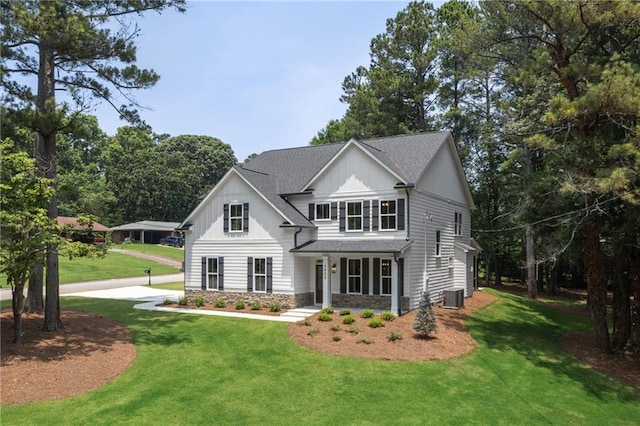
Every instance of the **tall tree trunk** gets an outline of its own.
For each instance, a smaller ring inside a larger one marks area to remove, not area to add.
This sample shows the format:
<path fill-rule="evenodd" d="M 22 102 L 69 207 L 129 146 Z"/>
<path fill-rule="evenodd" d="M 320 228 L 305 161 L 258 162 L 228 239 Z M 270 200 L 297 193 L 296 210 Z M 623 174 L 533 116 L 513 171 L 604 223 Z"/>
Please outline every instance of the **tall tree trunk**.
<path fill-rule="evenodd" d="M 44 312 L 43 283 L 43 264 L 41 260 L 38 260 L 34 267 L 31 275 L 29 278 L 29 284 L 26 303 L 23 312 L 38 313 Z"/>
<path fill-rule="evenodd" d="M 47 40 L 52 35 L 42 34 L 40 42 L 38 84 L 38 92 L 36 100 L 36 109 L 44 119 L 38 125 L 38 138 L 42 138 L 43 144 L 42 161 L 46 168 L 46 176 L 53 181 L 53 185 L 57 190 L 56 145 L 56 136 L 57 126 L 52 126 L 47 118 L 55 111 L 55 73 L 54 50 Z M 55 331 L 63 328 L 60 316 L 59 295 L 58 251 L 56 245 L 47 246 L 46 263 L 46 303 L 43 330 L 48 331 Z M 48 212 L 49 218 L 57 219 L 57 195 L 53 195 L 49 205 Z M 48 7 L 42 3 L 40 7 Z"/>
<path fill-rule="evenodd" d="M 525 227 L 526 253 L 527 276 L 528 298 L 531 299 L 537 299 L 536 265 L 533 241 L 533 232 L 532 225 L 528 224 Z"/>
<path fill-rule="evenodd" d="M 629 273 L 630 273 L 629 266 L 630 262 L 628 257 L 619 253 L 614 259 L 613 288 L 612 320 L 613 324 L 612 343 L 613 350 L 621 350 L 626 346 L 631 332 L 631 285 Z"/>
<path fill-rule="evenodd" d="M 22 315 L 24 295 L 24 289 L 23 285 L 17 285 L 13 287 L 12 302 L 12 306 L 14 322 L 14 343 L 21 343 L 23 334 L 22 329 Z"/>
<path fill-rule="evenodd" d="M 604 353 L 611 353 L 611 348 L 606 313 L 606 301 L 607 293 L 599 235 L 591 217 L 586 227 L 585 240 L 585 260 L 587 267 L 588 287 L 588 300 L 590 312 L 595 334 L 597 347 Z"/>

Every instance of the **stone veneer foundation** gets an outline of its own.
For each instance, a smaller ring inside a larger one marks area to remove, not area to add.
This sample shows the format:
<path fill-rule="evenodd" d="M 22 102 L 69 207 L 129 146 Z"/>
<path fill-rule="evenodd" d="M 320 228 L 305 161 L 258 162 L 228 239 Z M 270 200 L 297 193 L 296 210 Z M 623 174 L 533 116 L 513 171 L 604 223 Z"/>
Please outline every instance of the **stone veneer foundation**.
<path fill-rule="evenodd" d="M 348 294 L 331 294 L 332 306 L 339 307 L 362 309 L 370 308 L 377 310 L 391 310 L 391 296 L 366 295 Z M 405 313 L 409 310 L 409 298 L 403 297 L 402 300 L 402 312 Z"/>
<path fill-rule="evenodd" d="M 228 304 L 233 304 L 238 300 L 243 300 L 248 306 L 258 299 L 264 307 L 268 306 L 273 301 L 279 301 L 284 309 L 290 309 L 313 305 L 314 293 L 292 294 L 270 293 L 256 293 L 208 290 L 188 290 L 184 292 L 190 304 L 196 296 L 202 296 L 206 303 L 214 303 L 216 299 L 221 298 Z"/>

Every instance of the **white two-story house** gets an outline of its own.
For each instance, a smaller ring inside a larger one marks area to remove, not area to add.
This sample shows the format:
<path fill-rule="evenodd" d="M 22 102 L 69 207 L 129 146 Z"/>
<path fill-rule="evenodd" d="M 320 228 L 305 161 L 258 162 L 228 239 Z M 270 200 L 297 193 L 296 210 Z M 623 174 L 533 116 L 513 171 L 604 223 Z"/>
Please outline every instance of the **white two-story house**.
<path fill-rule="evenodd" d="M 449 132 L 433 132 L 325 145 L 267 151 L 250 160 L 246 165 L 231 168 L 179 227 L 185 232 L 185 291 L 189 298 L 201 293 L 210 302 L 221 296 L 230 302 L 240 298 L 249 303 L 259 300 L 266 304 L 275 299 L 290 307 L 313 305 L 391 310 L 398 314 L 417 308 L 424 291 L 428 291 L 433 301 L 442 300 L 444 290 L 461 289 L 467 297 L 472 295 L 475 285 L 477 251 L 470 234 L 470 211 L 474 205 L 452 137 Z"/>

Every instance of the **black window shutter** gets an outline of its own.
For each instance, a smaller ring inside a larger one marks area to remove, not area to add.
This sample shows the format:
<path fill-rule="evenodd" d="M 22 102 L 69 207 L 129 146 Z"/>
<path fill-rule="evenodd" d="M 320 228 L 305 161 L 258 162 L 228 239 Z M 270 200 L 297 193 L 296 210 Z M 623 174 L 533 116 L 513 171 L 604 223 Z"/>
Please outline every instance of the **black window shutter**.
<path fill-rule="evenodd" d="M 372 231 L 378 231 L 379 227 L 379 200 L 375 200 L 373 201 L 372 212 Z"/>
<path fill-rule="evenodd" d="M 243 232 L 248 232 L 249 228 L 249 203 L 244 203 L 243 206 Z"/>
<path fill-rule="evenodd" d="M 266 292 L 268 293 L 272 293 L 273 291 L 273 279 L 272 275 L 273 263 L 273 258 L 269 256 L 266 260 L 266 271 L 267 275 L 266 280 Z"/>
<path fill-rule="evenodd" d="M 309 212 L 308 216 L 309 220 L 315 220 L 315 204 L 313 203 L 309 203 Z"/>
<path fill-rule="evenodd" d="M 220 291 L 224 290 L 224 258 L 219 256 L 218 261 L 218 290 Z"/>
<path fill-rule="evenodd" d="M 223 209 L 223 231 L 228 233 L 229 229 L 229 204 L 224 204 Z"/>
<path fill-rule="evenodd" d="M 347 259 L 345 258 L 340 258 L 340 293 L 344 293 L 343 294 L 347 292 Z"/>
<path fill-rule="evenodd" d="M 247 291 L 252 293 L 253 289 L 253 257 L 248 257 L 247 264 Z"/>
<path fill-rule="evenodd" d="M 332 202 L 330 206 L 331 212 L 331 220 L 336 220 L 337 218 L 337 204 L 336 202 Z"/>
<path fill-rule="evenodd" d="M 403 199 L 398 199 L 397 202 L 398 206 L 397 207 L 397 229 L 400 230 L 404 230 L 405 228 L 405 200 Z"/>
<path fill-rule="evenodd" d="M 376 295 L 380 295 L 381 285 L 381 278 L 380 267 L 381 261 L 380 263 L 380 258 L 374 258 L 373 261 L 373 294 Z"/>
<path fill-rule="evenodd" d="M 340 232 L 344 232 L 345 230 L 345 225 L 346 213 L 345 202 L 340 202 L 339 208 L 340 212 L 339 223 L 339 228 Z"/>
<path fill-rule="evenodd" d="M 202 256 L 201 261 L 201 288 L 202 290 L 206 290 L 207 272 L 207 258 Z"/>
<path fill-rule="evenodd" d="M 398 261 L 398 290 L 399 302 L 399 306 L 401 306 L 402 297 L 404 293 L 404 258 L 400 258 Z"/>
<path fill-rule="evenodd" d="M 369 294 L 369 258 L 363 258 L 362 261 L 362 294 L 367 295 Z"/>
<path fill-rule="evenodd" d="M 365 200 L 364 202 L 363 200 L 363 231 L 369 231 L 370 229 L 370 202 L 369 200 Z"/>

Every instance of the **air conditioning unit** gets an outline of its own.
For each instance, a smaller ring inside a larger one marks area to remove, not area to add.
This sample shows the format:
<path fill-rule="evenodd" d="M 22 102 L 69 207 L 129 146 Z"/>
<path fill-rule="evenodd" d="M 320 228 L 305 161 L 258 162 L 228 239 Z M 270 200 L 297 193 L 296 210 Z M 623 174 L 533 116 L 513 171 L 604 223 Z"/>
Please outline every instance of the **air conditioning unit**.
<path fill-rule="evenodd" d="M 457 289 L 453 290 L 445 290 L 444 293 L 443 307 L 453 309 L 461 309 L 464 305 L 464 289 Z"/>

